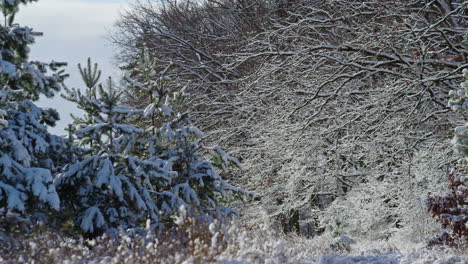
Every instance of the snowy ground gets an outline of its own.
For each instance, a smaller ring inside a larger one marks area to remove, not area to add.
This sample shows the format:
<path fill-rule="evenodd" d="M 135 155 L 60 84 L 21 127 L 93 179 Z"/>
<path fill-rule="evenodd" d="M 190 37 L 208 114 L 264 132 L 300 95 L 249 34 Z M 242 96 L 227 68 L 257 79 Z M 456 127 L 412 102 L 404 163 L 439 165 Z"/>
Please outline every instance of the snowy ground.
<path fill-rule="evenodd" d="M 301 263 L 311 263 L 330 264 L 351 264 L 355 263 L 364 264 L 418 264 L 416 263 L 425 264 L 463 264 L 468 263 L 468 257 L 452 256 L 442 256 L 440 257 L 422 254 L 416 252 L 412 254 L 406 254 L 393 253 L 389 252 L 381 254 L 365 256 L 325 256 L 316 261 L 305 261 Z"/>
<path fill-rule="evenodd" d="M 56 239 L 55 241 L 46 243 L 36 240 L 34 242 L 30 241 L 7 253 L 0 251 L 0 263 L 187 263 L 216 263 L 233 264 L 256 263 L 279 263 L 328 264 L 462 264 L 468 264 L 468 257 L 463 254 L 441 249 L 419 249 L 408 252 L 395 250 L 389 251 L 374 250 L 374 252 L 352 253 L 345 254 L 336 252 L 323 253 L 315 252 L 313 248 L 300 252 L 298 251 L 306 245 L 295 245 L 298 247 L 279 247 L 267 249 L 264 244 L 252 244 L 247 248 L 227 248 L 224 252 L 214 251 L 209 255 L 211 250 L 194 252 L 190 254 L 191 250 L 179 248 L 174 255 L 173 249 L 168 249 L 162 244 L 156 246 L 150 243 L 143 247 L 137 242 L 133 245 L 121 242 L 116 244 L 111 243 L 78 241 Z"/>
<path fill-rule="evenodd" d="M 340 251 L 333 247 L 334 239 L 324 235 L 312 239 L 291 235 L 286 236 L 274 233 L 268 226 L 262 226 L 255 230 L 247 230 L 237 225 L 224 226 L 206 223 L 191 219 L 185 219 L 171 232 L 167 232 L 157 238 L 152 231 L 143 229 L 114 233 L 112 239 L 106 236 L 88 240 L 76 235 L 72 238 L 60 232 L 53 232 L 39 228 L 29 233 L 15 236 L 0 232 L 0 263 L 171 263 L 212 263 L 235 264 L 253 263 L 354 264 L 468 264 L 468 249 L 455 249 L 441 246 L 429 248 L 423 243 L 416 244 L 401 240 L 371 241 L 356 240 L 344 251 Z"/>
<path fill-rule="evenodd" d="M 278 243 L 275 249 L 266 254 L 265 251 L 261 254 L 262 250 L 258 250 L 261 246 L 257 244 L 257 252 L 253 250 L 240 250 L 233 256 L 219 259 L 221 263 L 231 264 L 250 263 L 292 263 L 315 264 L 468 264 L 468 256 L 467 251 L 441 247 L 428 248 L 423 245 L 409 245 L 410 249 L 399 249 L 395 247 L 376 243 L 376 247 L 372 250 L 371 241 L 361 245 L 357 245 L 349 252 L 333 252 L 325 246 L 320 246 L 316 243 L 324 243 L 322 239 L 308 240 L 299 238 L 295 241 L 290 241 L 285 244 Z M 363 247 L 362 251 L 359 247 Z"/>

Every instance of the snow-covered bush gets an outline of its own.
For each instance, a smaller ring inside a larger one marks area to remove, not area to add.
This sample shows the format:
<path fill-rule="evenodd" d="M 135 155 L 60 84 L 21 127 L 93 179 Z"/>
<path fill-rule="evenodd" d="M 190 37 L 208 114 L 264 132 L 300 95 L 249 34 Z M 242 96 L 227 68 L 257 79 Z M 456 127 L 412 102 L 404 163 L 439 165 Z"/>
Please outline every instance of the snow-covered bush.
<path fill-rule="evenodd" d="M 444 243 L 451 244 L 453 245 L 459 243 L 465 243 L 468 236 L 468 230 L 467 226 L 468 222 L 468 209 L 466 205 L 466 201 L 468 197 L 468 189 L 464 182 L 464 177 L 465 173 L 454 171 L 448 172 L 449 186 L 449 194 L 438 196 L 430 196 L 426 202 L 429 210 L 438 220 L 444 228 L 449 229 L 448 231 L 444 231 L 430 240 L 431 244 Z"/>
<path fill-rule="evenodd" d="M 467 181 L 466 177 L 468 170 L 468 124 L 455 128 L 454 145 L 460 156 L 458 168 L 447 173 L 449 184 L 448 186 L 449 190 L 448 194 L 438 196 L 430 195 L 426 201 L 429 210 L 435 218 L 436 217 L 443 227 L 450 230 L 444 231 L 430 241 L 433 243 L 446 243 L 450 244 L 465 243 L 468 236 L 468 189 L 466 185 Z M 451 97 L 449 104 L 454 111 L 466 111 L 468 108 L 468 80 L 461 84 L 461 89 L 453 90 L 449 93 Z M 468 79 L 468 69 L 463 69 L 465 79 Z"/>
<path fill-rule="evenodd" d="M 47 206 L 59 210 L 59 199 L 52 181 L 51 171 L 56 172 L 61 165 L 58 160 L 62 160 L 65 149 L 64 139 L 48 134 L 46 125 L 54 125 L 59 113 L 52 109 L 41 109 L 33 103 L 41 94 L 50 97 L 61 88 L 61 83 L 66 76 L 62 71 L 57 71 L 63 63 L 52 62 L 48 64 L 35 61 L 29 61 L 29 46 L 35 42 L 35 36 L 42 35 L 29 28 L 14 24 L 14 18 L 20 4 L 25 4 L 32 1 L 21 0 L 23 1 L 2 1 L 0 8 L 5 18 L 6 25 L 0 26 L 0 208 L 5 207 L 9 210 L 24 212 L 30 209 L 38 210 L 40 206 Z M 48 68 L 56 73 L 47 76 Z"/>

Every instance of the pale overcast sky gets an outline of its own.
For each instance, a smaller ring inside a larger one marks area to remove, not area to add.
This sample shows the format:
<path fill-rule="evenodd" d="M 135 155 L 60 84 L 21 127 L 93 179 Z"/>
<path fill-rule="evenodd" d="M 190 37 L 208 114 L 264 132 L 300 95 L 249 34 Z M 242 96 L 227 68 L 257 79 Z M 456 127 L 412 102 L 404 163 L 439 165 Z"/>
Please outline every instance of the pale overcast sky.
<path fill-rule="evenodd" d="M 68 87 L 82 87 L 81 78 L 77 69 L 77 63 L 85 63 L 89 56 L 99 64 L 103 72 L 103 78 L 110 75 L 115 77 L 119 75 L 118 70 L 113 67 L 112 58 L 116 51 L 110 46 L 105 37 L 117 19 L 120 11 L 127 7 L 130 0 L 38 0 L 40 1 L 22 7 L 16 19 L 17 23 L 31 27 L 36 31 L 43 32 L 45 36 L 36 38 L 36 43 L 32 46 L 30 59 L 48 62 L 52 60 L 68 62 L 67 72 L 72 76 L 65 82 Z M 37 105 L 55 108 L 60 112 L 61 120 L 57 126 L 49 130 L 57 134 L 64 134 L 64 127 L 71 122 L 70 113 L 78 113 L 78 109 L 71 103 L 57 96 L 53 99 L 41 99 Z"/>

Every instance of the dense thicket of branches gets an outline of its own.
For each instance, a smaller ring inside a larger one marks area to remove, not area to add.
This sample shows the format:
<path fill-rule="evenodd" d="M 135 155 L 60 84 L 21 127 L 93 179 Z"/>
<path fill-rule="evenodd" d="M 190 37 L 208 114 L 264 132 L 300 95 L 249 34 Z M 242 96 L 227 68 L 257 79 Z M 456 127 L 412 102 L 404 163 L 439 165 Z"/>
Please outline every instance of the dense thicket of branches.
<path fill-rule="evenodd" d="M 250 170 L 248 177 L 239 180 L 263 196 L 259 205 L 283 221 L 284 230 L 298 229 L 302 232 L 312 234 L 318 231 L 317 227 L 340 228 L 351 234 L 386 238 L 399 230 L 406 230 L 408 235 L 425 235 L 431 231 L 431 220 L 424 211 L 422 199 L 429 191 L 438 192 L 444 179 L 444 172 L 456 159 L 449 144 L 454 123 L 461 123 L 462 115 L 451 113 L 447 106 L 448 92 L 460 83 L 461 70 L 467 66 L 467 3 L 461 0 L 404 1 L 344 0 L 216 0 L 183 1 L 137 1 L 129 11 L 123 14 L 111 37 L 121 50 L 119 58 L 129 69 L 145 46 L 163 63 L 172 62 L 175 67 L 171 72 L 195 97 L 192 107 L 202 128 L 215 132 L 208 136 L 233 147 Z"/>

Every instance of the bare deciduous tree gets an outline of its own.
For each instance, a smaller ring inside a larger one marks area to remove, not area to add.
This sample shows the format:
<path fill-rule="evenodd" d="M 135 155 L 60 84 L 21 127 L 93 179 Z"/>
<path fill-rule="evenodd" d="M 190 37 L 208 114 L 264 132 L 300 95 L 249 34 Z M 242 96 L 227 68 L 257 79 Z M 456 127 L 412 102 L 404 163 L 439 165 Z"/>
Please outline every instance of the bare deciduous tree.
<path fill-rule="evenodd" d="M 163 62 L 172 61 L 178 70 L 174 72 L 182 83 L 190 83 L 190 90 L 196 98 L 192 106 L 197 112 L 197 117 L 205 131 L 214 130 L 209 136 L 235 149 L 254 177 L 237 179 L 263 196 L 259 205 L 273 215 L 295 218 L 300 211 L 300 230 L 313 233 L 332 219 L 354 216 L 358 220 L 349 225 L 350 232 L 359 233 L 359 229 L 384 226 L 375 236 L 386 237 L 405 227 L 411 226 L 417 210 L 410 214 L 411 207 L 419 206 L 420 195 L 430 190 L 437 191 L 445 173 L 441 172 L 454 161 L 449 144 L 452 124 L 460 121 L 460 115 L 452 114 L 446 106 L 448 91 L 456 86 L 467 63 L 466 17 L 467 3 L 459 0 L 407 1 L 342 0 L 252 1 L 207 1 L 200 3 L 189 1 L 171 1 L 159 8 L 149 2 L 137 2 L 131 11 L 123 15 L 113 39 L 122 49 L 124 59 L 137 55 L 142 46 L 148 47 Z M 285 230 L 298 225 L 285 220 Z M 353 204 L 343 209 L 342 205 L 348 202 Z M 441 175 L 429 179 L 424 175 Z M 405 201 L 416 201 L 410 206 Z"/>

